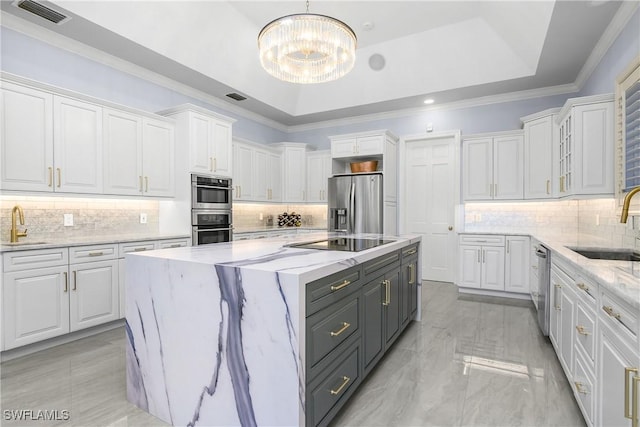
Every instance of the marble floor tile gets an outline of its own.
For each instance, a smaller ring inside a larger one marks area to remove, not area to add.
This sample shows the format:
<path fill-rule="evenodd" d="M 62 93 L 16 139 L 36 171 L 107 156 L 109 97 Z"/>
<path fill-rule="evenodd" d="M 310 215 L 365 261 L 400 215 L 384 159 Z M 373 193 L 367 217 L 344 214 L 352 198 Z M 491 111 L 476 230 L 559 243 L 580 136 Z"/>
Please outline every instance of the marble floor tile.
<path fill-rule="evenodd" d="M 411 323 L 333 422 L 331 426 L 518 426 L 583 426 L 584 422 L 550 342 L 540 334 L 530 302 L 458 294 L 456 286 L 441 282 L 423 282 L 422 321 Z M 130 404 L 126 401 L 124 329 L 114 330 L 0 364 L 0 407 L 4 410 L 32 409 L 69 411 L 70 420 L 30 421 L 0 420 L 2 426 L 106 426 L 113 427 L 166 426 L 163 422 Z"/>

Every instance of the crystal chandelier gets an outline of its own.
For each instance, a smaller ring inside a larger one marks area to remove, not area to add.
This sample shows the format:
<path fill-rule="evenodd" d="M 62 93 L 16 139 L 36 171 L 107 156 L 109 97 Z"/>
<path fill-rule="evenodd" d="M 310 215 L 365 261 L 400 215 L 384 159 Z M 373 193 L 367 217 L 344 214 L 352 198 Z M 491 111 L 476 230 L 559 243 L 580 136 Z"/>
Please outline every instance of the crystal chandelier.
<path fill-rule="evenodd" d="M 258 41 L 260 60 L 263 67 L 269 74 L 283 81 L 302 84 L 327 82 L 338 79 L 348 73 L 353 67 L 355 62 L 356 36 L 352 29 L 343 22 L 328 16 L 308 13 L 310 1 L 306 1 L 307 11 L 303 14 L 294 14 L 281 17 L 271 22 L 264 27 L 259 34 Z"/>

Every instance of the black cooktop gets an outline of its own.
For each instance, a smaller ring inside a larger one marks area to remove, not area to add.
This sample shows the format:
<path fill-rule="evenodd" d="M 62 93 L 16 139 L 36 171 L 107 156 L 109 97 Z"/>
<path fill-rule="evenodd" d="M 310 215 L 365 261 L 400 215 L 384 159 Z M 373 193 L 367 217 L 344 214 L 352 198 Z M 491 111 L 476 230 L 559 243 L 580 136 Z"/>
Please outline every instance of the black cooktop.
<path fill-rule="evenodd" d="M 320 241 L 294 244 L 288 245 L 291 247 L 307 249 L 342 251 L 357 252 L 373 248 L 382 245 L 393 242 L 393 240 L 387 240 L 367 238 L 338 237 Z"/>

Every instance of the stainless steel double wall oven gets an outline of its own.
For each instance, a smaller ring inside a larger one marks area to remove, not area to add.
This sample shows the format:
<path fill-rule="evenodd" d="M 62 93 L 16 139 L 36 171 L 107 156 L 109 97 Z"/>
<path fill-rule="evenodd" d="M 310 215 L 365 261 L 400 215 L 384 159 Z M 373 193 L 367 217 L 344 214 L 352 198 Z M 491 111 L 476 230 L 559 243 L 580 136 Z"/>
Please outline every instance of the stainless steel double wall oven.
<path fill-rule="evenodd" d="M 232 180 L 229 178 L 199 175 L 192 174 L 191 179 L 192 195 L 192 237 L 193 245 L 226 242 L 233 240 L 232 211 Z"/>

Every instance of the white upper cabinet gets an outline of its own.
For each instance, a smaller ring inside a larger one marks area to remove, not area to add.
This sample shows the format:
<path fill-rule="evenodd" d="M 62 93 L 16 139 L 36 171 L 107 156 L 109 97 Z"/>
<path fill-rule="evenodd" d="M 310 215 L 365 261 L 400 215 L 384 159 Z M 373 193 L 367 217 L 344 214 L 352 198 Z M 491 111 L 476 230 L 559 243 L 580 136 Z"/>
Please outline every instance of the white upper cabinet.
<path fill-rule="evenodd" d="M 233 141 L 234 165 L 234 173 L 233 180 L 234 200 L 267 202 L 268 201 L 277 202 L 282 201 L 283 177 L 283 163 L 280 149 L 270 149 L 274 145 L 270 146 L 248 142 L 237 141 Z"/>
<path fill-rule="evenodd" d="M 568 99 L 558 116 L 559 134 L 559 141 L 557 150 L 559 171 L 558 183 L 560 196 L 575 195 L 612 195 L 614 191 L 614 165 L 613 94 Z"/>
<path fill-rule="evenodd" d="M 102 193 L 103 189 L 102 114 L 102 107 L 97 105 L 54 95 L 54 155 L 55 177 L 55 191 L 85 193 Z"/>
<path fill-rule="evenodd" d="M 380 134 L 378 135 L 346 136 L 342 137 L 342 136 L 331 137 L 332 145 L 331 154 L 333 158 L 337 158 L 361 156 L 382 155 L 384 148 L 384 135 Z"/>
<path fill-rule="evenodd" d="M 281 201 L 283 196 L 283 162 L 282 155 L 279 153 L 269 152 L 268 157 L 267 177 L 269 200 L 272 201 Z"/>
<path fill-rule="evenodd" d="M 233 146 L 234 160 L 233 158 L 234 170 L 233 183 L 234 197 L 233 195 L 234 200 L 252 200 L 254 195 L 252 190 L 253 180 L 254 148 L 250 145 L 239 142 L 234 142 Z"/>
<path fill-rule="evenodd" d="M 554 177 L 554 168 L 555 162 L 553 154 L 555 149 L 558 145 L 557 139 L 559 135 L 556 123 L 558 109 L 550 109 L 521 119 L 524 125 L 524 199 L 544 199 L 556 197 L 557 187 Z"/>
<path fill-rule="evenodd" d="M 189 172 L 228 177 L 232 176 L 233 153 L 232 146 L 232 119 L 197 106 L 186 104 L 160 113 L 176 120 L 176 139 L 180 145 L 188 144 L 189 158 Z"/>
<path fill-rule="evenodd" d="M 282 149 L 283 173 L 283 202 L 292 203 L 307 201 L 306 176 L 306 156 L 307 151 L 306 144 L 300 143 L 279 143 L 272 146 Z"/>
<path fill-rule="evenodd" d="M 104 131 L 104 165 L 105 171 L 104 192 L 108 194 L 139 195 L 142 191 L 142 126 L 142 120 L 140 116 L 121 111 L 105 108 L 103 121 Z"/>
<path fill-rule="evenodd" d="M 518 200 L 523 198 L 523 136 L 521 131 L 466 137 L 463 143 L 462 175 L 463 185 L 463 197 L 465 201 L 476 200 Z"/>
<path fill-rule="evenodd" d="M 53 191 L 53 98 L 51 94 L 37 90 L 3 81 L 0 93 L 0 146 L 2 151 L 0 158 L 1 165 L 0 188 L 7 190 L 36 191 Z"/>
<path fill-rule="evenodd" d="M 165 122 L 148 118 L 143 118 L 143 159 L 144 189 L 143 194 L 150 196 L 173 196 L 174 192 L 175 172 L 175 167 L 173 154 L 175 150 L 174 143 L 174 125 L 170 123 Z"/>
<path fill-rule="evenodd" d="M 307 155 L 307 202 L 322 202 L 326 203 L 327 199 L 327 191 L 328 179 L 331 175 L 331 155 L 330 151 L 320 151 L 316 152 L 312 152 Z"/>

